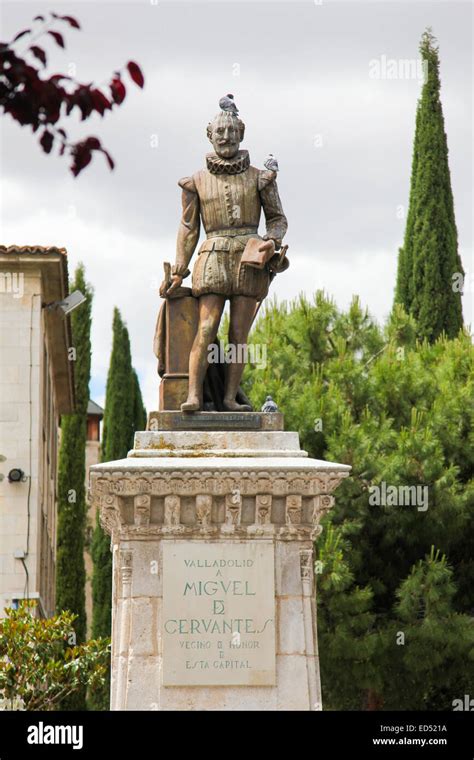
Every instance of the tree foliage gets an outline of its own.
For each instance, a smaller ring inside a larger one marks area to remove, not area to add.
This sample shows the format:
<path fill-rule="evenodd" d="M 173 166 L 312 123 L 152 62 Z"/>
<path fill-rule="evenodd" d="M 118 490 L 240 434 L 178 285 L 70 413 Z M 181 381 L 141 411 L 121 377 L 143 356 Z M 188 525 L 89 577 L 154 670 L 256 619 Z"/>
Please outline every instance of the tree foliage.
<path fill-rule="evenodd" d="M 48 41 L 52 41 L 61 48 L 65 49 L 65 40 L 62 32 L 56 30 L 64 24 L 79 31 L 80 25 L 75 17 L 51 13 L 46 16 L 39 15 L 34 18 L 32 26 L 19 32 L 11 41 L 0 43 L 0 105 L 20 126 L 30 126 L 33 132 L 40 131 L 39 143 L 43 151 L 49 154 L 56 143 L 61 156 L 67 151 L 72 159 L 70 169 L 75 177 L 91 162 L 93 152 L 102 152 L 112 170 L 115 162 L 96 136 L 90 136 L 76 142 L 70 142 L 62 120 L 77 109 L 83 122 L 96 112 L 102 116 L 122 104 L 126 96 L 126 87 L 122 78 L 123 70 L 115 71 L 108 85 L 90 83 L 84 84 L 65 74 L 57 74 L 47 77 L 43 75 L 47 65 L 47 53 L 45 47 Z M 144 78 L 140 68 L 134 61 L 129 61 L 125 67 L 133 82 L 142 88 L 144 84 Z M 36 43 L 41 39 L 41 47 Z"/>
<path fill-rule="evenodd" d="M 464 272 L 458 251 L 457 233 L 448 158 L 448 151 L 440 93 L 439 53 L 434 36 L 429 29 L 421 37 L 420 52 L 426 74 L 421 96 L 417 109 L 408 215 L 403 246 L 399 252 L 398 268 L 395 301 L 416 318 L 418 337 L 433 341 L 444 332 L 450 338 L 455 337 L 463 325 L 461 295 Z"/>
<path fill-rule="evenodd" d="M 36 616 L 33 602 L 22 601 L 17 610 L 7 608 L 5 617 L 0 620 L 0 697 L 3 709 L 22 708 L 28 710 L 54 710 L 66 699 L 88 687 L 94 690 L 104 684 L 109 643 L 106 639 L 92 640 L 79 645 L 75 644 L 74 615 L 68 611 L 44 620 Z"/>
<path fill-rule="evenodd" d="M 78 308 L 72 312 L 71 318 L 73 345 L 75 350 L 74 373 L 75 397 L 75 414 L 63 415 L 61 423 L 61 445 L 59 459 L 58 484 L 58 518 L 56 580 L 56 606 L 58 611 L 67 610 L 77 615 L 74 625 L 78 642 L 84 642 L 86 635 L 85 589 L 84 543 L 87 508 L 86 504 L 85 485 L 87 422 L 87 409 L 89 398 L 89 388 L 91 357 L 91 344 L 90 339 L 92 300 L 92 288 L 86 283 L 84 267 L 80 264 L 75 273 L 74 281 L 70 285 L 71 292 L 79 289 L 86 297 L 86 301 Z"/>
<path fill-rule="evenodd" d="M 147 417 L 146 410 L 144 405 L 138 378 L 136 371 L 132 368 L 133 399 L 133 422 L 132 439 L 130 447 L 131 449 L 133 446 L 133 439 L 135 431 L 142 431 L 146 429 Z"/>
<path fill-rule="evenodd" d="M 246 389 L 257 409 L 270 393 L 285 416 L 285 428 L 299 430 L 302 446 L 311 456 L 352 465 L 351 476 L 338 487 L 335 506 L 324 520 L 325 531 L 317 543 L 318 614 L 323 695 L 325 708 L 451 709 L 452 700 L 463 695 L 473 677 L 474 541 L 472 514 L 474 500 L 474 351 L 469 334 L 462 332 L 452 341 L 444 336 L 432 343 L 417 340 L 417 322 L 398 305 L 383 329 L 379 328 L 355 297 L 348 311 L 342 312 L 319 291 L 312 302 L 303 297 L 289 305 L 270 302 L 259 317 L 251 340 L 267 347 L 267 365 L 246 369 Z M 414 505 L 371 504 L 371 488 L 387 486 L 427 488 L 428 509 Z M 416 592 L 417 606 L 407 604 Z"/>

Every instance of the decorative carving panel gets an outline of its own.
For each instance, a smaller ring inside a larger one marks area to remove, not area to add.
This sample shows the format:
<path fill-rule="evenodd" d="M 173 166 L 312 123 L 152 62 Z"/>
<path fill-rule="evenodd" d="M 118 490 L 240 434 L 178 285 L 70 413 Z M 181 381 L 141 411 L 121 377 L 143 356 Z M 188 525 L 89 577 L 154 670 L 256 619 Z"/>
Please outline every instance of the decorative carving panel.
<path fill-rule="evenodd" d="M 123 539 L 144 535 L 212 538 L 231 533 L 239 537 L 251 536 L 255 537 L 272 535 L 281 540 L 313 540 L 319 533 L 319 520 L 334 504 L 334 497 L 330 494 L 348 473 L 344 471 L 319 472 L 309 469 L 305 471 L 247 471 L 243 469 L 231 468 L 223 471 L 203 470 L 199 472 L 182 470 L 153 472 L 145 470 L 137 472 L 109 471 L 91 474 L 91 502 L 99 507 L 102 526 L 116 540 L 118 536 Z M 254 523 L 242 525 L 242 508 L 243 496 L 246 500 L 246 514 L 253 503 Z M 164 500 L 163 518 L 157 523 L 156 511 L 151 510 L 152 499 L 158 497 Z M 275 496 L 276 502 L 283 500 L 284 513 L 278 511 L 278 523 L 272 519 L 272 504 Z M 182 500 L 185 504 L 185 518 L 182 522 Z M 133 506 L 133 524 L 127 505 Z"/>

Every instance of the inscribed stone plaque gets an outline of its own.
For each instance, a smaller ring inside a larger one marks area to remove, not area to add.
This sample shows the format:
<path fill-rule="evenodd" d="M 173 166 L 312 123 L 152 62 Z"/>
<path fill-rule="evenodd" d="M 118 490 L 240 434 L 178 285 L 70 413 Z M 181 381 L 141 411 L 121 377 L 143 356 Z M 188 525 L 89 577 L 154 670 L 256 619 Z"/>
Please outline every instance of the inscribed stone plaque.
<path fill-rule="evenodd" d="M 175 412 L 172 418 L 172 429 L 181 430 L 198 430 L 221 429 L 227 430 L 240 429 L 260 429 L 262 425 L 262 419 L 260 414 L 248 413 L 228 413 L 202 412 L 198 414 L 190 414 Z"/>
<path fill-rule="evenodd" d="M 274 586 L 274 550 L 272 544 L 261 541 L 239 543 L 163 542 L 163 682 L 165 686 L 198 685 L 244 685 L 259 686 L 275 684 L 275 609 Z"/>
<path fill-rule="evenodd" d="M 183 413 L 176 411 L 155 411 L 148 414 L 147 430 L 155 431 L 166 430 L 198 430 L 202 431 L 213 430 L 284 430 L 283 417 L 282 413 L 236 412 L 203 412 Z"/>

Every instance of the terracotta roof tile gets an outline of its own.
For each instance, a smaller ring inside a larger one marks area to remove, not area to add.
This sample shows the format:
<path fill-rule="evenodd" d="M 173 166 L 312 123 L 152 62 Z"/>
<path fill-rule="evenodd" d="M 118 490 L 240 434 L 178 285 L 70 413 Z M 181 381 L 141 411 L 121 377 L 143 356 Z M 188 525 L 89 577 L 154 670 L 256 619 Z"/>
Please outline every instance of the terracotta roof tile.
<path fill-rule="evenodd" d="M 59 248 L 55 246 L 49 246 L 49 247 L 34 245 L 36 246 L 27 246 L 9 245 L 11 246 L 0 245 L 0 253 L 13 254 L 31 254 L 54 253 L 58 253 L 67 256 L 67 252 L 65 248 Z"/>

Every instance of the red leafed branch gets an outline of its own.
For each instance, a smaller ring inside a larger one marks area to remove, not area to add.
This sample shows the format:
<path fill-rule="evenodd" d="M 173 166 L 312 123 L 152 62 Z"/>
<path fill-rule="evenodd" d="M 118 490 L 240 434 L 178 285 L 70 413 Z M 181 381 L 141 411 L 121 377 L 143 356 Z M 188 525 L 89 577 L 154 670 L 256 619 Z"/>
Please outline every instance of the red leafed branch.
<path fill-rule="evenodd" d="M 143 88 L 144 84 L 144 78 L 140 68 L 135 62 L 131 61 L 127 64 L 127 68 L 132 79 L 139 87 Z"/>
<path fill-rule="evenodd" d="M 51 39 L 61 48 L 65 48 L 64 35 L 51 27 L 61 23 L 75 29 L 80 29 L 80 24 L 74 17 L 50 13 L 48 18 L 40 14 L 34 18 L 32 27 L 21 31 L 9 42 L 0 43 L 0 107 L 22 126 L 30 126 L 33 132 L 40 130 L 39 143 L 44 152 L 49 154 L 55 146 L 59 148 L 59 155 L 69 154 L 71 161 L 70 169 L 75 177 L 91 162 L 94 151 L 103 153 L 110 169 L 114 169 L 114 161 L 97 137 L 88 137 L 75 143 L 68 141 L 67 131 L 57 123 L 74 111 L 79 113 L 82 121 L 86 120 L 96 112 L 102 116 L 125 102 L 126 88 L 121 75 L 126 72 L 137 86 L 143 89 L 144 79 L 141 68 L 132 60 L 121 70 L 114 72 L 108 85 L 83 84 L 69 76 L 61 74 L 46 76 L 47 54 L 45 48 L 36 44 L 39 37 L 43 37 L 44 41 Z"/>

